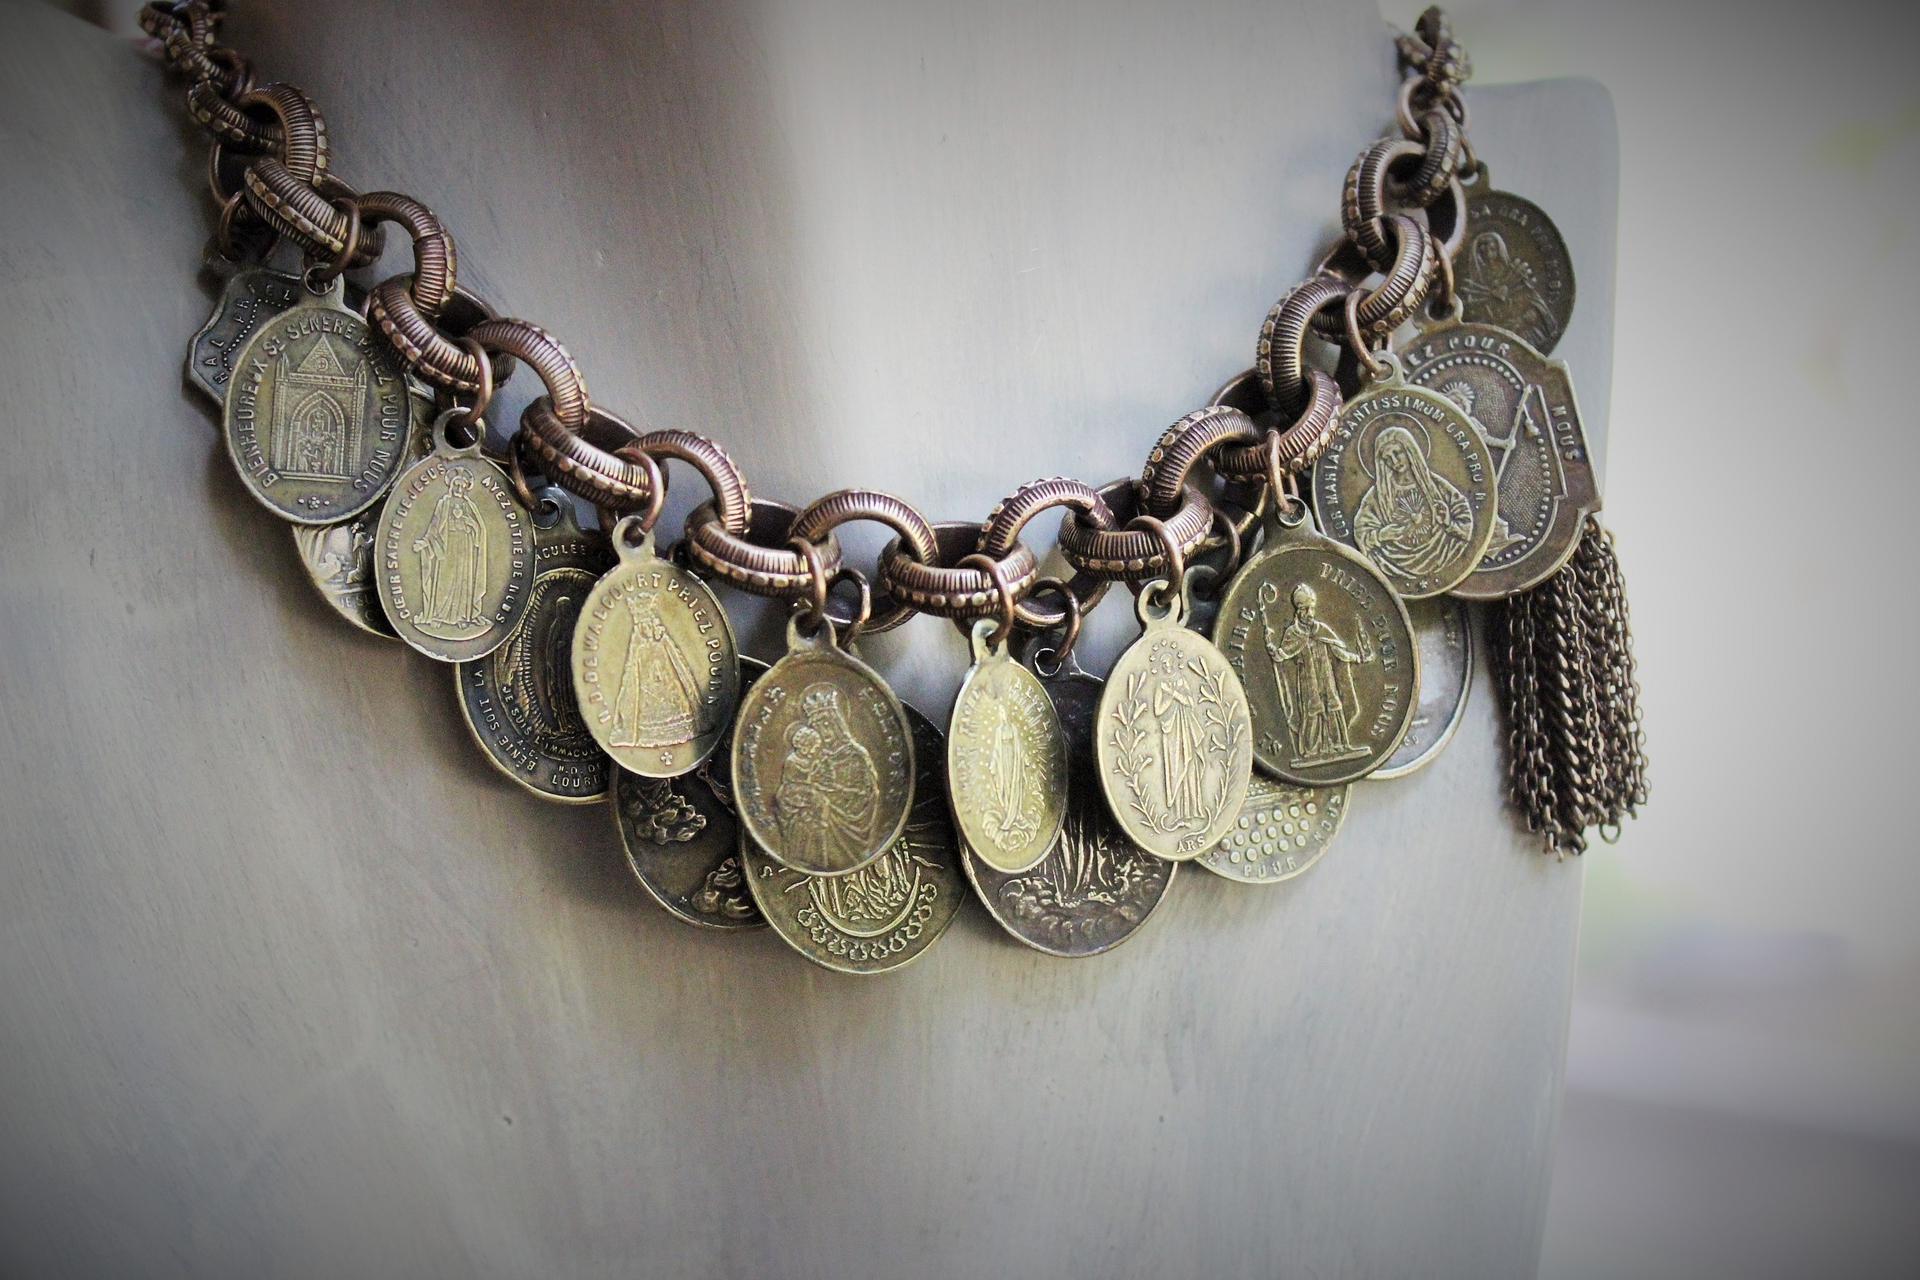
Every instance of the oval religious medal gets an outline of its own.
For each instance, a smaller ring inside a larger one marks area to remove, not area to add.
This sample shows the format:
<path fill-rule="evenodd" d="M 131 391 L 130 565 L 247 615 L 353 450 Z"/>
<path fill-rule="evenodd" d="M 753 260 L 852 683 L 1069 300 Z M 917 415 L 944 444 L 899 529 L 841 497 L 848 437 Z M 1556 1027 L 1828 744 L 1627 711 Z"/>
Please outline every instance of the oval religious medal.
<path fill-rule="evenodd" d="M 873 863 L 895 845 L 914 803 L 916 745 L 905 709 L 878 674 L 837 645 L 832 622 L 823 622 L 811 637 L 802 634 L 796 618 L 788 626 L 789 650 L 741 701 L 732 748 L 731 774 L 738 814 L 756 849 L 776 863 L 811 875 L 846 876 Z"/>
<path fill-rule="evenodd" d="M 301 278 L 258 265 L 247 265 L 234 270 L 227 278 L 215 309 L 191 342 L 186 367 L 187 379 L 218 405 L 224 405 L 239 352 L 260 327 L 300 302 L 304 287 Z"/>
<path fill-rule="evenodd" d="M 1199 860 L 1200 865 L 1222 877 L 1242 883 L 1276 883 L 1297 876 L 1316 863 L 1336 836 L 1347 813 L 1350 784 L 1315 787 L 1276 781 L 1256 774 L 1251 782 L 1239 816 L 1225 837 Z"/>
<path fill-rule="evenodd" d="M 1537 586 L 1564 566 L 1576 550 L 1588 516 L 1599 509 L 1598 491 L 1567 365 L 1549 359 L 1512 333 L 1484 324 L 1446 322 L 1425 331 L 1401 356 L 1408 381 L 1442 394 L 1461 410 L 1488 448 L 1493 461 L 1498 499 L 1492 537 L 1474 572 L 1451 589 L 1453 595 L 1476 600 L 1500 599 Z"/>
<path fill-rule="evenodd" d="M 726 612 L 709 588 L 696 577 L 656 555 L 653 534 L 630 515 L 615 525 L 612 541 L 621 561 L 589 593 L 573 635 L 571 665 L 581 713 L 593 736 L 621 767 L 646 777 L 674 777 L 691 771 L 710 756 L 730 723 L 739 697 L 739 664 L 735 641 Z"/>
<path fill-rule="evenodd" d="M 1105 683 L 1080 670 L 1069 654 L 1065 667 L 1040 681 L 1062 727 L 1068 748 L 1068 772 L 1064 822 L 1059 835 L 1036 866 L 1021 873 L 1006 873 L 987 864 L 967 841 L 961 849 L 967 874 L 989 914 L 1016 940 L 1050 955 L 1081 958 L 1109 951 L 1133 935 L 1162 902 L 1179 864 L 1150 855 L 1128 839 L 1111 816 L 1100 783 L 1092 736 Z"/>
<path fill-rule="evenodd" d="M 1369 560 L 1315 532 L 1312 514 L 1302 506 L 1299 519 L 1289 526 L 1276 511 L 1268 515 L 1264 543 L 1229 584 L 1214 628 L 1215 642 L 1243 683 L 1250 709 L 1254 756 L 1262 770 L 1275 777 L 1305 786 L 1331 786 L 1367 775 L 1388 759 L 1403 740 L 1414 714 L 1420 666 L 1407 607 Z"/>
<path fill-rule="evenodd" d="M 1447 744 L 1464 716 L 1473 672 L 1474 642 L 1467 605 L 1457 600 L 1448 597 L 1412 602 L 1407 606 L 1418 654 L 1418 689 L 1414 713 L 1404 739 L 1382 766 L 1369 775 L 1376 780 L 1403 777 L 1431 762 Z"/>
<path fill-rule="evenodd" d="M 450 663 L 485 657 L 508 640 L 525 610 L 535 569 L 533 527 L 505 472 L 481 456 L 478 443 L 458 447 L 446 438 L 446 427 L 461 410 L 445 411 L 433 425 L 434 452 L 408 467 L 391 491 L 379 518 L 376 547 L 381 604 L 389 622 L 403 641 L 428 656 Z"/>
<path fill-rule="evenodd" d="M 1467 201 L 1467 220 L 1461 246 L 1453 261 L 1456 291 L 1468 322 L 1494 326 L 1519 336 L 1540 352 L 1551 352 L 1570 322 L 1575 300 L 1574 274 L 1568 249 L 1555 224 L 1535 203 L 1510 193 L 1491 189 L 1490 176 L 1482 169 L 1476 193 Z"/>
<path fill-rule="evenodd" d="M 294 523 L 315 525 L 339 523 L 379 503 L 402 466 L 411 422 L 407 383 L 391 352 L 362 319 L 342 304 L 344 283 L 338 278 L 322 295 L 302 291 L 298 303 L 259 327 L 235 355 L 224 410 L 225 442 L 247 488 L 264 506 Z"/>
<path fill-rule="evenodd" d="M 897 835 L 883 848 L 881 856 L 848 875 L 810 876 L 774 861 L 746 828 L 741 833 L 742 864 L 754 902 L 781 939 L 808 960 L 841 973 L 865 975 L 896 970 L 924 953 L 949 926 L 966 892 L 958 845 L 944 793 L 945 744 L 938 729 L 915 708 L 902 709 L 912 745 L 905 766 L 911 807 Z M 761 687 L 780 673 L 778 665 L 760 681 Z"/>
<path fill-rule="evenodd" d="M 1387 369 L 1341 407 L 1330 439 L 1312 472 L 1313 505 L 1328 536 L 1367 555 L 1404 599 L 1426 598 L 1450 591 L 1473 571 L 1492 538 L 1497 504 L 1493 459 L 1483 439 L 1454 403 L 1435 392 L 1405 383 L 1398 358 L 1388 352 L 1375 356 Z"/>
<path fill-rule="evenodd" d="M 505 644 L 484 658 L 456 664 L 455 675 L 462 711 L 475 738 L 491 760 L 506 775 L 543 798 L 582 804 L 607 797 L 615 766 L 587 728 L 576 697 L 572 668 L 573 637 L 584 599 L 616 559 L 604 535 L 579 529 L 571 502 L 550 496 L 533 516 L 536 571 L 524 614 Z"/>
<path fill-rule="evenodd" d="M 1162 582 L 1144 587 L 1135 604 L 1144 632 L 1115 662 L 1099 704 L 1095 744 L 1101 784 L 1112 814 L 1127 837 L 1151 854 L 1175 861 L 1195 859 L 1224 836 L 1240 811 L 1253 763 L 1248 702 L 1237 675 L 1215 645 L 1184 626 L 1185 596 Z M 1171 596 L 1165 613 L 1156 615 L 1151 601 L 1162 590 Z"/>
<path fill-rule="evenodd" d="M 947 745 L 949 793 L 961 839 L 971 855 L 997 871 L 1024 872 L 1042 860 L 1062 829 L 1067 799 L 1067 748 L 1055 710 L 1036 677 L 1011 657 L 1004 637 L 997 646 L 989 639 L 997 624 L 993 618 L 975 621 L 971 635 L 974 662 L 958 693 L 950 720 Z"/>
<path fill-rule="evenodd" d="M 739 832 L 729 777 L 730 745 L 726 740 L 695 772 L 675 778 L 648 778 L 616 769 L 614 813 L 630 866 L 646 891 L 676 918 L 697 926 L 721 930 L 743 930 L 764 927 L 766 921 L 753 902 L 742 865 Z M 740 658 L 742 686 L 747 687 L 768 669 L 765 664 L 746 657 Z"/>

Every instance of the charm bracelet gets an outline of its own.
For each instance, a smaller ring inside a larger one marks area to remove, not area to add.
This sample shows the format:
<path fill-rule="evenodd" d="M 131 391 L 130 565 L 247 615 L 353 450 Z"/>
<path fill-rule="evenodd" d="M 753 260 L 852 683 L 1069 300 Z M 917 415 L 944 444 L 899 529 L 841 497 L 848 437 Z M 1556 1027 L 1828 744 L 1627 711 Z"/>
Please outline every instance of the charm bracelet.
<path fill-rule="evenodd" d="M 1281 882 L 1311 867 L 1341 828 L 1354 780 L 1403 776 L 1437 756 L 1461 718 L 1474 665 L 1471 602 L 1481 602 L 1507 731 L 1507 796 L 1551 853 L 1578 853 L 1646 802 L 1646 769 L 1624 595 L 1566 365 L 1549 357 L 1572 315 L 1575 282 L 1566 244 L 1541 208 L 1494 187 L 1468 138 L 1467 58 L 1437 7 L 1399 38 L 1398 134 L 1366 146 L 1344 179 L 1341 240 L 1267 315 L 1253 367 L 1159 436 L 1137 481 L 1042 479 L 1019 486 L 979 523 L 932 523 L 897 496 L 844 488 L 801 508 L 755 496 L 721 445 L 683 429 L 641 433 L 594 403 L 567 349 L 535 324 L 503 317 L 459 284 L 453 237 L 427 206 L 397 191 L 359 192 L 330 172 L 327 127 L 308 96 L 286 83 L 257 85 L 247 60 L 216 42 L 218 15 L 205 0 L 149 4 L 140 22 L 189 85 L 188 112 L 213 139 L 207 179 L 220 209 L 210 260 L 226 277 L 222 299 L 189 350 L 187 379 L 219 405 L 224 441 L 246 490 L 290 525 L 299 561 L 343 619 L 452 665 L 462 711 L 488 758 L 527 789 L 557 802 L 611 802 L 634 874 L 669 913 L 723 931 L 768 925 L 809 960 L 849 974 L 893 970 L 928 949 L 972 890 L 1010 935 L 1047 954 L 1084 957 L 1118 946 L 1148 919 L 1185 861 L 1237 882 Z M 953 619 L 969 632 L 973 658 L 944 734 L 859 657 L 856 641 L 920 612 Z M 1142 630 L 1102 681 L 1074 660 L 1080 618 L 1117 581 L 1132 589 Z M 791 602 L 787 653 L 770 667 L 742 656 L 712 583 Z M 495 389 L 524 362 L 545 387 L 501 450 L 489 446 L 484 417 Z M 671 549 L 656 540 L 669 460 L 692 466 L 712 489 Z M 843 562 L 835 529 L 870 520 L 894 532 L 871 578 Z M 388 223 L 411 237 L 414 269 L 359 292 L 346 277 L 380 258 Z M 1057 508 L 1063 577 L 1044 576 L 1022 528 Z M 298 275 L 267 265 L 282 243 L 300 251 Z"/>

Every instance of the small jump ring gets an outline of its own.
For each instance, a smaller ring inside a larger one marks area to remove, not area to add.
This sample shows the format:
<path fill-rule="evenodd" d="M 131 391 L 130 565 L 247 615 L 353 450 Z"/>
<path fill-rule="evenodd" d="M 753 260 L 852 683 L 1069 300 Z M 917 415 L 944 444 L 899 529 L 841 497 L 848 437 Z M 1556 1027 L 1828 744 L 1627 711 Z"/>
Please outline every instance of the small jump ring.
<path fill-rule="evenodd" d="M 1219 572 L 1219 582 L 1223 585 L 1232 578 L 1240 566 L 1243 553 L 1242 537 L 1236 521 L 1224 508 L 1216 507 L 1213 513 L 1215 522 L 1220 528 L 1228 544 L 1229 556 Z"/>
<path fill-rule="evenodd" d="M 534 511 L 542 501 L 534 496 L 526 479 L 524 457 L 526 430 L 523 425 L 509 441 L 507 449 L 507 467 L 509 478 L 516 495 L 525 507 Z"/>
<path fill-rule="evenodd" d="M 857 586 L 859 603 L 858 611 L 844 622 L 832 618 L 830 611 L 825 615 L 840 631 L 840 644 L 851 647 L 865 630 L 872 613 L 872 590 L 866 575 L 851 566 L 842 566 L 826 578 L 826 590 L 829 596 L 834 586 L 843 581 L 851 581 Z"/>
<path fill-rule="evenodd" d="M 1162 520 L 1148 515 L 1137 515 L 1130 520 L 1127 527 L 1131 529 L 1143 529 L 1153 534 L 1162 544 L 1165 555 L 1166 579 L 1161 599 L 1178 592 L 1185 576 L 1185 557 L 1177 540 Z M 1143 592 L 1143 596 L 1152 590 L 1150 585 Z"/>
<path fill-rule="evenodd" d="M 494 395 L 495 383 L 492 363 L 484 347 L 471 336 L 463 336 L 456 341 L 475 361 L 479 370 L 479 385 L 473 402 L 455 422 L 464 428 L 478 426 Z"/>
<path fill-rule="evenodd" d="M 1037 578 L 1029 592 L 1029 598 L 1048 592 L 1061 597 L 1063 621 L 1058 626 L 1062 631 L 1061 639 L 1055 644 L 1036 651 L 1033 656 L 1034 667 L 1042 676 L 1051 676 L 1058 673 L 1071 655 L 1080 631 L 1083 617 L 1082 607 L 1078 596 L 1068 583 L 1055 576 Z"/>
<path fill-rule="evenodd" d="M 787 545 L 798 553 L 806 564 L 809 578 L 808 597 L 805 603 L 806 628 L 817 633 L 818 628 L 828 622 L 826 610 L 829 590 L 829 576 L 825 569 L 824 558 L 818 545 L 807 538 L 797 536 L 790 538 Z"/>
<path fill-rule="evenodd" d="M 1347 341 L 1357 359 L 1363 362 L 1371 374 L 1376 378 L 1384 376 L 1387 367 L 1375 360 L 1371 349 L 1363 336 L 1358 317 L 1358 311 L 1364 293 L 1356 288 L 1345 297 L 1343 312 Z"/>
<path fill-rule="evenodd" d="M 664 500 L 666 487 L 663 472 L 657 461 L 648 453 L 634 446 L 625 446 L 615 451 L 615 456 L 625 460 L 640 468 L 646 477 L 645 484 L 647 494 L 640 526 L 644 531 L 651 531 L 660 514 Z"/>
<path fill-rule="evenodd" d="M 987 574 L 991 580 L 1000 602 L 1000 622 L 988 638 L 988 645 L 996 646 L 1005 642 L 1013 630 L 1017 603 L 1013 590 L 1001 561 L 980 553 L 974 553 L 962 558 L 955 567 L 960 568 L 976 568 Z"/>
<path fill-rule="evenodd" d="M 351 197 L 342 196 L 335 205 L 344 213 L 346 224 L 342 248 L 326 264 L 316 264 L 307 268 L 303 278 L 309 291 L 317 293 L 344 274 L 359 248 L 362 226 L 358 201 Z"/>

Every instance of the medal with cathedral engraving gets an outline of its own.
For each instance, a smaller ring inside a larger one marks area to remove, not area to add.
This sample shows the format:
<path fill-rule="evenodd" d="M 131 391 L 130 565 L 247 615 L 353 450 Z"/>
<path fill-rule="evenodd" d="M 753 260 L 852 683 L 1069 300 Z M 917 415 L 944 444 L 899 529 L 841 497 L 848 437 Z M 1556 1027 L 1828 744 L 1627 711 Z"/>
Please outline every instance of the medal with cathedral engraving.
<path fill-rule="evenodd" d="M 1104 682 L 1081 671 L 1070 655 L 1062 669 L 1039 680 L 1059 719 L 1068 747 L 1069 763 L 1064 823 L 1059 835 L 1036 866 L 1021 873 L 1005 873 L 987 864 L 968 841 L 961 846 L 965 869 L 988 912 L 1015 939 L 1046 954 L 1079 958 L 1109 951 L 1133 935 L 1161 903 L 1179 865 L 1150 854 L 1129 840 L 1113 819 L 1101 788 L 1093 738 Z"/>
<path fill-rule="evenodd" d="M 910 803 L 897 834 L 884 845 L 880 855 L 848 875 L 812 876 L 777 863 L 745 827 L 741 834 L 742 864 L 754 902 L 782 940 L 810 961 L 841 973 L 864 975 L 896 970 L 924 953 L 950 925 L 966 892 L 956 833 L 948 811 L 943 774 L 946 753 L 940 730 L 916 709 L 899 704 L 912 746 L 902 766 Z M 779 674 L 778 664 L 760 685 Z"/>
<path fill-rule="evenodd" d="M 1412 599 L 1444 594 L 1473 572 L 1492 537 L 1498 507 L 1493 459 L 1484 441 L 1454 402 L 1432 391 L 1405 383 L 1398 357 L 1382 352 L 1373 357 L 1386 369 L 1340 408 L 1332 435 L 1312 472 L 1313 505 L 1328 536 L 1367 555 L 1402 597 Z"/>
<path fill-rule="evenodd" d="M 1535 203 L 1508 192 L 1492 190 L 1489 173 L 1482 166 L 1475 193 L 1467 201 L 1467 220 L 1461 247 L 1454 260 L 1455 286 L 1467 322 L 1497 327 L 1519 336 L 1541 353 L 1551 353 L 1570 321 L 1575 301 L 1575 283 L 1570 255 L 1556 225 Z"/>
<path fill-rule="evenodd" d="M 1277 781 L 1255 774 L 1235 824 L 1221 841 L 1199 859 L 1200 865 L 1219 876 L 1242 883 L 1275 883 L 1297 876 L 1315 864 L 1333 841 L 1348 811 L 1350 785 L 1315 787 Z"/>
<path fill-rule="evenodd" d="M 690 772 L 710 756 L 730 723 L 739 697 L 738 653 L 728 616 L 709 588 L 696 577 L 656 555 L 653 534 L 630 515 L 616 524 L 612 540 L 621 562 L 595 585 L 585 601 L 572 641 L 571 666 L 581 714 L 593 736 L 623 769 L 648 777 L 672 777 Z"/>
<path fill-rule="evenodd" d="M 1011 657 L 1005 639 L 993 644 L 994 619 L 978 619 L 970 632 L 974 661 L 959 691 L 950 720 L 947 744 L 949 793 L 958 830 L 971 855 L 1000 872 L 1024 872 L 1039 863 L 1060 833 L 1067 802 L 1067 748 L 1055 709 L 1035 676 Z"/>
<path fill-rule="evenodd" d="M 1144 632 L 1115 662 L 1099 704 L 1095 742 L 1101 784 L 1114 818 L 1131 841 L 1154 855 L 1176 861 L 1196 858 L 1226 834 L 1241 807 L 1249 780 L 1252 755 L 1248 702 L 1238 677 L 1220 651 L 1204 637 L 1184 626 L 1185 593 L 1164 580 L 1146 584 L 1135 603 Z"/>
<path fill-rule="evenodd" d="M 434 451 L 407 468 L 390 492 L 378 522 L 375 548 L 381 604 L 390 623 L 403 641 L 428 656 L 450 663 L 485 657 L 509 640 L 526 607 L 535 570 L 533 527 L 505 472 L 481 456 L 478 440 L 467 446 L 454 445 L 446 436 L 448 425 L 462 410 L 445 411 L 433 426 Z"/>
<path fill-rule="evenodd" d="M 1599 509 L 1599 496 L 1567 365 L 1547 358 L 1513 333 L 1485 324 L 1445 322 L 1426 330 L 1400 355 L 1409 382 L 1440 393 L 1459 407 L 1487 446 L 1493 460 L 1498 498 L 1492 537 L 1474 572 L 1451 589 L 1451 595 L 1478 600 L 1500 599 L 1535 587 L 1562 568 L 1575 552 L 1588 516 Z"/>
<path fill-rule="evenodd" d="M 1255 759 L 1265 773 L 1304 786 L 1331 786 L 1367 775 L 1389 758 L 1405 736 L 1414 713 L 1420 666 L 1406 605 L 1369 560 L 1319 534 L 1303 504 L 1291 525 L 1276 509 L 1267 516 L 1264 545 L 1236 575 L 1225 594 L 1214 631 L 1215 642 L 1243 683 L 1250 709 Z"/>
<path fill-rule="evenodd" d="M 906 824 L 914 803 L 916 743 L 905 709 L 879 675 L 836 643 L 833 622 L 822 619 L 811 636 L 803 633 L 798 616 L 787 625 L 789 650 L 742 700 L 734 733 L 731 768 L 737 811 L 754 847 L 773 861 L 810 875 L 842 876 L 862 870 L 889 852 Z M 931 798 L 944 806 L 942 793 Z"/>
<path fill-rule="evenodd" d="M 456 664 L 455 675 L 462 711 L 478 743 L 501 772 L 543 798 L 581 804 L 606 798 L 615 766 L 587 729 L 576 697 L 571 663 L 573 636 L 584 599 L 616 559 L 604 535 L 580 530 L 570 501 L 550 495 L 532 515 L 536 570 L 526 611 L 506 643 L 482 659 Z"/>
<path fill-rule="evenodd" d="M 411 421 L 408 389 L 400 368 L 364 320 L 342 305 L 344 284 L 338 279 L 318 296 L 302 289 L 298 303 L 259 327 L 235 355 L 223 415 L 225 442 L 246 487 L 264 506 L 294 523 L 315 525 L 340 523 L 374 506 L 388 490 L 403 463 Z"/>
<path fill-rule="evenodd" d="M 189 381 L 220 406 L 225 403 L 239 352 L 260 327 L 299 303 L 305 289 L 300 278 L 255 264 L 234 269 L 227 277 L 218 304 L 190 344 L 186 373 Z"/>

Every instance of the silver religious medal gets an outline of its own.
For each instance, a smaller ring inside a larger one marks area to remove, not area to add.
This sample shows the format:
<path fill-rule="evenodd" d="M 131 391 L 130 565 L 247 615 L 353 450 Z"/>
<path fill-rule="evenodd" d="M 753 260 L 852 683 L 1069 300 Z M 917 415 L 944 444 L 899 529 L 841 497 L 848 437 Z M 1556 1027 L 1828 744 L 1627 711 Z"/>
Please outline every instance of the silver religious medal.
<path fill-rule="evenodd" d="M 1332 786 L 1367 775 L 1389 759 L 1405 737 L 1416 708 L 1420 663 L 1406 606 L 1371 561 L 1317 533 L 1311 512 L 1297 502 L 1290 513 L 1277 507 L 1267 515 L 1264 542 L 1230 583 L 1215 624 L 1214 639 L 1244 686 L 1250 710 L 1255 760 L 1268 775 L 1305 786 Z"/>
<path fill-rule="evenodd" d="M 388 490 L 402 466 L 411 423 L 408 386 L 392 354 L 363 319 L 342 305 L 344 285 L 338 278 L 321 295 L 302 290 L 298 303 L 259 327 L 234 357 L 223 417 L 225 441 L 245 486 L 264 506 L 296 524 L 338 524 L 374 506 Z"/>
<path fill-rule="evenodd" d="M 754 902 L 779 937 L 808 960 L 838 972 L 865 975 L 897 970 L 923 953 L 947 930 L 967 891 L 960 865 L 959 841 L 949 815 L 944 782 L 945 745 L 939 730 L 916 709 L 902 708 L 912 745 L 905 764 L 910 808 L 897 834 L 884 845 L 880 856 L 847 875 L 811 876 L 776 862 L 747 829 L 741 832 L 741 861 Z M 778 664 L 757 688 L 779 674 Z M 741 729 L 749 723 L 743 712 Z"/>
<path fill-rule="evenodd" d="M 1235 820 L 1245 796 L 1253 758 L 1247 699 L 1238 676 L 1215 646 L 1183 625 L 1186 594 L 1162 580 L 1145 585 L 1135 605 L 1144 633 L 1117 659 L 1099 703 L 1095 747 L 1100 781 L 1110 809 L 1125 835 L 1148 852 L 1171 860 L 1193 860 L 1219 841 Z"/>
<path fill-rule="evenodd" d="M 1454 402 L 1437 393 L 1404 382 L 1400 361 L 1389 352 L 1372 357 L 1384 370 L 1341 407 L 1330 439 L 1312 472 L 1313 504 L 1327 535 L 1368 555 L 1401 597 L 1415 599 L 1447 593 L 1469 576 L 1490 544 L 1498 511 L 1493 457 L 1479 433 Z"/>
<path fill-rule="evenodd" d="M 729 774 L 730 744 L 725 741 L 695 772 L 676 778 L 645 778 L 624 770 L 616 770 L 614 813 L 630 866 L 646 891 L 676 918 L 696 926 L 721 930 L 743 930 L 763 927 L 767 923 L 753 902 L 741 860 L 739 832 Z M 747 687 L 768 669 L 765 664 L 746 657 L 740 658 L 742 686 Z"/>
<path fill-rule="evenodd" d="M 732 748 L 731 774 L 738 814 L 754 848 L 771 861 L 810 875 L 841 876 L 862 870 L 893 849 L 914 804 L 916 745 L 906 710 L 877 673 L 837 644 L 833 622 L 822 619 L 810 634 L 803 631 L 798 616 L 788 624 L 788 651 L 741 701 Z"/>
<path fill-rule="evenodd" d="M 573 638 L 584 599 L 616 559 L 603 534 L 582 532 L 569 501 L 549 496 L 533 514 L 536 570 L 527 608 L 507 642 L 484 658 L 457 664 L 454 671 L 463 713 L 478 743 L 500 771 L 541 797 L 580 804 L 607 797 L 615 767 L 584 723 L 575 693 L 571 662 Z"/>
<path fill-rule="evenodd" d="M 695 576 L 656 555 L 652 531 L 642 529 L 639 517 L 627 516 L 614 527 L 612 540 L 621 562 L 591 589 L 573 635 L 571 665 L 581 713 L 594 738 L 622 768 L 651 778 L 675 777 L 695 769 L 711 755 L 731 721 L 740 694 L 738 653 L 728 616 L 711 590 Z"/>
<path fill-rule="evenodd" d="M 481 456 L 479 445 L 457 446 L 446 437 L 447 427 L 461 410 L 448 410 L 433 424 L 434 452 L 407 468 L 392 488 L 380 516 L 375 547 L 381 603 L 387 619 L 404 641 L 426 655 L 450 663 L 485 657 L 507 641 L 526 610 L 535 569 L 533 527 L 505 472 Z"/>
<path fill-rule="evenodd" d="M 1104 682 L 1081 671 L 1069 653 L 1065 666 L 1039 680 L 1062 726 L 1069 757 L 1064 823 L 1059 835 L 1038 865 L 1021 873 L 1005 873 L 987 864 L 969 842 L 961 849 L 967 874 L 988 912 L 1013 938 L 1044 953 L 1064 957 L 1092 956 L 1115 948 L 1139 930 L 1163 899 L 1179 865 L 1149 854 L 1126 837 L 1111 815 L 1100 784 L 1093 739 Z"/>
<path fill-rule="evenodd" d="M 1454 261 L 1455 287 L 1468 322 L 1493 326 L 1519 336 L 1541 353 L 1551 353 L 1570 321 L 1575 301 L 1575 283 L 1570 255 L 1555 224 L 1536 204 L 1508 192 L 1492 190 L 1490 177 L 1483 165 L 1474 194 L 1468 198 L 1466 228 Z"/>
<path fill-rule="evenodd" d="M 301 278 L 258 265 L 243 265 L 228 275 L 215 309 L 191 342 L 185 371 L 189 381 L 219 406 L 225 403 L 238 354 L 259 328 L 301 301 L 304 288 Z"/>
<path fill-rule="evenodd" d="M 999 872 L 1022 873 L 1039 863 L 1060 833 L 1067 804 L 1067 747 L 1055 709 L 1036 677 L 1011 657 L 1004 636 L 997 645 L 992 641 L 995 619 L 979 619 L 973 624 L 971 637 L 974 661 L 956 697 L 948 730 L 948 783 L 954 815 L 964 846 L 973 857 Z"/>
<path fill-rule="evenodd" d="M 1299 875 L 1319 861 L 1337 834 L 1348 811 L 1350 784 L 1318 788 L 1277 781 L 1255 774 L 1236 822 L 1225 837 L 1199 860 L 1201 866 L 1222 877 L 1242 883 L 1276 883 Z"/>
<path fill-rule="evenodd" d="M 1599 510 L 1599 496 L 1567 365 L 1547 358 L 1515 334 L 1490 325 L 1447 321 L 1428 329 L 1401 355 L 1408 381 L 1442 394 L 1459 408 L 1488 447 L 1494 462 L 1498 500 L 1492 538 L 1476 569 L 1450 593 L 1475 600 L 1501 599 L 1535 587 L 1557 572 L 1573 556 L 1589 515 Z"/>
<path fill-rule="evenodd" d="M 1394 779 L 1411 773 L 1436 759 L 1463 719 L 1473 674 L 1474 642 L 1468 607 L 1460 601 L 1446 597 L 1409 603 L 1407 608 L 1413 626 L 1419 673 L 1415 711 L 1404 739 L 1382 766 L 1368 776 L 1374 779 Z"/>

